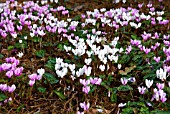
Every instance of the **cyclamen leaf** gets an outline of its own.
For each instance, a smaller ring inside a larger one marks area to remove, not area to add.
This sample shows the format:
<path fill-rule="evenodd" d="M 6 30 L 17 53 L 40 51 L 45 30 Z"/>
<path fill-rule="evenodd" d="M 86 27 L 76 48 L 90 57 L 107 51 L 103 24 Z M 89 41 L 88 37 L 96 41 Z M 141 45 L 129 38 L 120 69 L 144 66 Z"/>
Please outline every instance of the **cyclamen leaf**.
<path fill-rule="evenodd" d="M 137 36 L 135 35 L 131 35 L 132 39 L 137 39 Z"/>
<path fill-rule="evenodd" d="M 133 108 L 129 107 L 130 108 L 126 108 L 122 109 L 122 114 L 133 114 L 134 112 L 133 113 Z"/>
<path fill-rule="evenodd" d="M 60 43 L 57 47 L 63 51 L 64 50 L 64 46 L 61 44 Z"/>
<path fill-rule="evenodd" d="M 38 90 L 39 92 L 44 93 L 46 92 L 46 88 L 42 87 L 39 87 Z"/>
<path fill-rule="evenodd" d="M 14 46 L 8 46 L 8 50 L 10 50 L 14 49 Z"/>
<path fill-rule="evenodd" d="M 50 81 L 50 84 L 57 84 L 59 81 L 55 76 L 49 73 L 45 73 L 43 76 L 48 80 L 49 83 Z"/>
<path fill-rule="evenodd" d="M 36 52 L 35 53 L 37 57 L 44 57 L 46 51 L 45 50 L 41 50 Z"/>
<path fill-rule="evenodd" d="M 123 55 L 120 59 L 119 63 L 122 64 L 128 63 L 129 62 L 131 58 L 130 59 L 130 55 Z"/>
<path fill-rule="evenodd" d="M 155 79 L 156 78 L 156 74 L 147 74 L 142 78 L 147 79 L 149 78 L 150 79 Z"/>
<path fill-rule="evenodd" d="M 0 54 L 0 59 L 1 59 L 5 56 L 3 54 Z"/>
<path fill-rule="evenodd" d="M 131 86 L 127 85 L 126 86 L 122 85 L 118 87 L 117 90 L 120 91 L 126 91 L 133 90 L 133 88 Z"/>
<path fill-rule="evenodd" d="M 64 100 L 65 98 L 66 100 L 66 98 L 62 92 L 60 91 L 54 90 L 54 93 L 60 97 L 60 98 Z"/>
<path fill-rule="evenodd" d="M 0 94 L 0 101 L 3 101 L 8 98 L 7 97 L 5 94 L 1 93 Z"/>
<path fill-rule="evenodd" d="M 33 42 L 40 42 L 41 40 L 41 38 L 34 36 L 33 38 Z"/>
<path fill-rule="evenodd" d="M 111 97 L 110 97 L 112 102 L 117 102 L 117 95 L 114 93 L 112 93 Z"/>

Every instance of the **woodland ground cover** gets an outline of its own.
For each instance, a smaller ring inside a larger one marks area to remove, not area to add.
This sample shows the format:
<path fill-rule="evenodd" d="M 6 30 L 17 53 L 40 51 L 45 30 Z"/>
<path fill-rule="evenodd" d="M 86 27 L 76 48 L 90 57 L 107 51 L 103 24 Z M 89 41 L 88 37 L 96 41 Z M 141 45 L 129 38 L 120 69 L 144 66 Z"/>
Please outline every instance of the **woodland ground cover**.
<path fill-rule="evenodd" d="M 170 110 L 170 79 L 169 75 L 170 71 L 170 48 L 169 14 L 166 2 L 161 0 L 136 2 L 131 1 L 127 2 L 124 0 L 120 2 L 116 1 L 93 1 L 94 4 L 99 2 L 102 4 L 107 3 L 106 7 L 101 5 L 97 8 L 86 10 L 90 7 L 84 4 L 74 6 L 66 1 L 54 1 L 53 3 L 44 1 L 38 2 L 29 1 L 25 2 L 18 2 L 11 0 L 6 2 L 0 10 L 0 50 L 1 48 L 0 61 L 0 95 L 1 113 L 8 113 L 77 113 L 81 114 L 86 113 L 90 114 L 93 113 L 116 113 L 129 114 L 133 113 L 137 114 L 166 113 Z"/>

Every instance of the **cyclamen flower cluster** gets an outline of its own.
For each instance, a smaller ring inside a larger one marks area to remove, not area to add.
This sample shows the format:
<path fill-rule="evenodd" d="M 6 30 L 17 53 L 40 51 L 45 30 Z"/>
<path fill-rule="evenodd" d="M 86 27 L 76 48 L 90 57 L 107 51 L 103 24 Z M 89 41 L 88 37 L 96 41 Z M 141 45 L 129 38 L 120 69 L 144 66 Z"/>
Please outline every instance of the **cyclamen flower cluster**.
<path fill-rule="evenodd" d="M 154 88 L 154 93 L 151 100 L 152 102 L 155 98 L 156 100 L 157 101 L 165 102 L 167 100 L 166 95 L 166 94 L 163 90 L 163 89 L 165 85 L 164 83 L 158 83 L 156 84 L 157 88 Z M 158 78 L 162 81 L 166 81 L 167 75 L 166 77 L 167 73 L 166 69 L 162 70 L 164 69 L 160 68 L 161 69 L 156 71 L 157 78 Z M 138 87 L 139 92 L 140 94 L 144 94 L 146 90 L 146 89 L 151 87 L 153 83 L 153 80 L 149 80 L 147 79 L 146 78 L 145 83 L 147 87 L 147 88 L 143 86 L 142 87 Z"/>
<path fill-rule="evenodd" d="M 18 60 L 14 57 L 8 57 L 10 58 L 6 58 L 6 63 L 1 64 L 0 67 L 0 72 L 5 71 L 6 71 L 6 75 L 9 79 L 10 78 L 14 75 L 16 76 L 20 76 L 22 74 L 23 68 L 24 67 L 17 67 L 19 64 L 19 60 Z"/>
<path fill-rule="evenodd" d="M 0 90 L 4 92 L 9 91 L 7 92 L 12 93 L 16 88 L 17 87 L 13 84 L 12 86 L 8 86 L 7 84 L 0 84 Z"/>
<path fill-rule="evenodd" d="M 14 3 L 10 3 L 8 0 L 3 8 L 1 16 L 0 26 L 5 29 L 0 29 L 0 33 L 2 37 L 6 38 L 8 33 L 9 32 L 13 38 L 16 38 L 17 36 L 17 30 L 20 31 L 22 30 L 24 25 L 27 25 L 30 31 L 31 31 L 30 36 L 32 37 L 36 35 L 43 36 L 46 34 L 45 30 L 49 31 L 50 32 L 55 33 L 58 27 L 58 32 L 60 31 L 67 32 L 67 30 L 63 28 L 66 27 L 68 25 L 67 22 L 61 21 L 57 21 L 59 20 L 50 14 L 48 9 L 49 5 L 45 4 L 44 0 L 43 2 L 44 6 L 39 6 L 38 4 L 33 2 L 34 1 L 23 2 L 23 7 L 20 3 L 20 6 L 16 0 Z M 50 11 L 55 12 L 62 12 L 63 16 L 64 15 L 68 14 L 68 10 L 64 9 L 66 8 L 62 6 L 58 6 L 57 9 L 50 8 Z M 9 7 L 17 7 L 24 10 L 24 14 L 17 14 L 16 11 L 17 10 L 11 11 Z M 38 28 L 37 24 L 32 24 L 32 20 L 39 21 L 39 23 L 41 23 L 46 22 L 44 23 L 48 25 L 44 27 L 39 26 Z M 15 21 L 18 20 L 20 25 L 16 25 L 17 29 L 16 31 L 15 28 Z M 38 15 L 33 15 L 33 11 L 37 11 L 38 13 Z M 73 23 L 71 23 L 70 27 L 75 26 L 73 27 L 77 26 Z M 45 17 L 46 14 L 46 19 Z M 29 11 L 28 9 L 29 7 Z M 55 22 L 52 22 L 53 21 Z M 2 26 L 3 25 L 5 26 Z"/>
<path fill-rule="evenodd" d="M 131 77 L 127 79 L 128 78 L 123 77 L 120 79 L 122 84 L 125 85 L 128 83 L 126 82 L 136 82 L 136 81 L 135 77 Z"/>
<path fill-rule="evenodd" d="M 31 86 L 33 86 L 34 85 L 36 80 L 41 80 L 43 75 L 45 72 L 45 70 L 41 68 L 42 69 L 38 69 L 37 72 L 38 73 L 34 73 L 30 75 L 28 75 L 29 79 L 30 79 L 29 84 Z"/>
<path fill-rule="evenodd" d="M 88 94 L 90 90 L 90 86 L 89 85 L 90 83 L 94 85 L 95 84 L 96 85 L 100 85 L 102 81 L 102 79 L 100 78 L 95 77 L 97 78 L 92 78 L 91 76 L 90 80 L 80 79 L 80 82 L 83 86 L 82 91 L 86 93 L 87 94 Z"/>
<path fill-rule="evenodd" d="M 156 73 L 157 78 L 161 79 L 162 81 L 166 81 L 167 76 L 168 78 L 167 74 L 167 70 L 165 69 L 160 68 L 160 70 L 157 70 Z"/>
<path fill-rule="evenodd" d="M 75 71 L 75 64 L 72 64 L 64 63 L 62 58 L 56 58 L 56 62 L 55 67 L 56 73 L 58 76 L 58 77 L 62 78 L 67 74 L 68 70 L 68 67 L 72 73 L 72 76 L 71 76 L 74 81 Z"/>
<path fill-rule="evenodd" d="M 154 94 L 151 100 L 152 102 L 155 98 L 157 102 L 158 101 L 160 100 L 161 102 L 165 102 L 167 100 L 166 95 L 166 93 L 161 89 L 157 90 L 155 87 L 154 92 Z"/>

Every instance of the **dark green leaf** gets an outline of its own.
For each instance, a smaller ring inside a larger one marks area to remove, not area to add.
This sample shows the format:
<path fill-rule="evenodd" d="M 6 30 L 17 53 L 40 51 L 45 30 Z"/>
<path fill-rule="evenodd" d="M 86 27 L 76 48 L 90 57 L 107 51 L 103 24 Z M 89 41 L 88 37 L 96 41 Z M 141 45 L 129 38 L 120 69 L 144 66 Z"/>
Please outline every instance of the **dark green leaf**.
<path fill-rule="evenodd" d="M 37 57 L 42 57 L 40 58 L 44 57 L 46 51 L 45 50 L 41 50 L 36 52 L 35 53 Z"/>
<path fill-rule="evenodd" d="M 14 49 L 14 46 L 8 46 L 8 48 L 6 49 L 10 50 Z"/>
<path fill-rule="evenodd" d="M 34 36 L 33 38 L 33 42 L 40 42 L 41 40 L 41 38 Z"/>
<path fill-rule="evenodd" d="M 81 18 L 81 16 L 79 15 L 76 16 L 72 19 L 75 21 L 79 21 Z"/>
<path fill-rule="evenodd" d="M 50 84 L 57 84 L 59 80 L 53 75 L 49 73 L 46 73 L 42 76 L 46 77 L 44 78 L 47 79 L 48 82 L 50 82 Z"/>
<path fill-rule="evenodd" d="M 65 59 L 64 62 L 69 63 L 71 63 L 71 60 Z"/>
<path fill-rule="evenodd" d="M 0 54 L 0 59 L 1 59 L 5 56 L 3 54 Z"/>
<path fill-rule="evenodd" d="M 42 87 L 39 87 L 38 90 L 39 92 L 44 93 L 46 92 L 46 88 Z"/>
<path fill-rule="evenodd" d="M 116 101 L 117 103 L 117 95 L 114 93 L 112 93 L 110 99 L 111 97 L 111 101 L 115 103 Z"/>
<path fill-rule="evenodd" d="M 152 79 L 156 78 L 156 74 L 147 74 L 142 78 L 147 79 Z"/>
<path fill-rule="evenodd" d="M 15 43 L 15 47 L 19 49 L 22 48 L 27 48 L 28 47 L 26 43 L 21 43 L 23 44 L 19 43 Z"/>
<path fill-rule="evenodd" d="M 89 92 L 90 93 L 91 93 L 95 91 L 97 87 L 96 86 L 92 86 L 92 87 Z"/>
<path fill-rule="evenodd" d="M 63 93 L 63 92 L 55 90 L 53 90 L 55 94 L 59 96 L 59 98 L 64 99 L 62 100 L 66 99 L 66 98 Z"/>
<path fill-rule="evenodd" d="M 137 39 L 137 36 L 135 35 L 131 35 L 132 39 Z"/>
<path fill-rule="evenodd" d="M 55 67 L 56 59 L 55 58 L 51 58 L 51 60 L 50 58 L 45 66 L 46 67 L 53 71 L 55 71 Z"/>
<path fill-rule="evenodd" d="M 133 90 L 133 88 L 131 86 L 127 85 L 123 86 L 125 85 L 122 85 L 118 87 L 117 90 L 120 91 L 126 91 Z"/>
<path fill-rule="evenodd" d="M 134 114 L 133 110 L 134 109 L 130 107 L 128 108 L 122 109 L 122 114 Z"/>
<path fill-rule="evenodd" d="M 5 94 L 1 93 L 0 94 L 0 101 L 3 101 L 8 98 L 7 97 Z"/>
<path fill-rule="evenodd" d="M 124 56 L 120 57 L 120 61 L 119 62 L 120 64 L 124 64 L 129 62 L 131 58 L 130 59 L 130 55 L 122 55 Z"/>
<path fill-rule="evenodd" d="M 132 60 L 135 61 L 139 59 L 143 58 L 143 55 L 135 55 Z"/>
<path fill-rule="evenodd" d="M 58 44 L 58 46 L 57 47 L 63 51 L 64 50 L 64 46 L 62 44 Z"/>

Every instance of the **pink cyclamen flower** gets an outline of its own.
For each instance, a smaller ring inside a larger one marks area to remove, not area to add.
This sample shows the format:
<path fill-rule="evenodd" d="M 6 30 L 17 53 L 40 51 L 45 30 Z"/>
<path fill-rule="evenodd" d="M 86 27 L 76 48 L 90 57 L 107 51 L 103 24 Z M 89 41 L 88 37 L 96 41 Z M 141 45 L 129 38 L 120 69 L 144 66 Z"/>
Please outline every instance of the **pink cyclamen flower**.
<path fill-rule="evenodd" d="M 159 37 L 158 33 L 156 32 L 155 31 L 154 37 L 158 39 Z"/>
<path fill-rule="evenodd" d="M 8 88 L 7 84 L 0 84 L 0 90 L 5 91 L 9 90 L 8 89 Z"/>
<path fill-rule="evenodd" d="M 35 74 L 28 75 L 29 79 L 33 81 L 34 80 L 37 78 L 37 74 L 33 73 Z"/>
<path fill-rule="evenodd" d="M 20 76 L 22 74 L 23 68 L 24 67 L 19 67 L 21 68 L 16 68 L 14 71 L 15 76 Z"/>
<path fill-rule="evenodd" d="M 89 93 L 90 89 L 90 87 L 88 86 L 84 86 L 82 89 L 82 91 L 86 93 L 87 95 Z"/>
<path fill-rule="evenodd" d="M 4 38 L 6 38 L 7 34 L 6 32 L 1 32 L 1 36 Z"/>
<path fill-rule="evenodd" d="M 9 78 L 11 78 L 13 74 L 13 72 L 14 71 L 10 70 L 6 72 L 6 76 Z"/>
<path fill-rule="evenodd" d="M 160 101 L 163 102 L 165 102 L 167 100 L 166 95 L 166 94 L 163 90 L 159 90 Z"/>
<path fill-rule="evenodd" d="M 37 75 L 36 80 L 41 80 L 42 79 L 42 75 Z"/>
<path fill-rule="evenodd" d="M 157 63 L 160 62 L 160 57 L 154 57 L 154 59 Z"/>
<path fill-rule="evenodd" d="M 1 66 L 3 71 L 6 70 L 10 69 L 11 68 L 11 64 L 9 63 L 3 63 Z"/>
<path fill-rule="evenodd" d="M 87 105 L 84 101 L 83 103 L 80 103 L 80 107 L 84 109 L 84 110 L 88 110 L 90 106 L 90 104 L 88 102 Z"/>
<path fill-rule="evenodd" d="M 17 87 L 13 84 L 10 88 L 10 86 L 8 86 L 8 92 L 12 93 L 16 88 Z"/>
<path fill-rule="evenodd" d="M 152 7 L 152 4 L 150 3 L 148 4 L 147 5 L 148 8 Z"/>
<path fill-rule="evenodd" d="M 142 4 L 138 4 L 138 7 L 141 8 L 142 8 L 143 4 L 142 2 Z"/>
<path fill-rule="evenodd" d="M 152 49 L 143 47 L 143 52 L 144 50 L 145 54 L 148 54 L 151 50 Z"/>
<path fill-rule="evenodd" d="M 91 84 L 93 84 L 100 85 L 102 81 L 102 79 L 100 78 L 93 78 L 95 79 L 91 78 L 90 79 Z"/>
<path fill-rule="evenodd" d="M 126 85 L 128 81 L 129 80 L 125 78 L 121 78 L 121 83 L 124 85 Z"/>
<path fill-rule="evenodd" d="M 151 21 L 151 24 L 154 25 L 156 24 L 156 21 Z"/>
<path fill-rule="evenodd" d="M 129 45 L 127 49 L 126 47 L 126 54 L 129 54 L 131 52 L 132 48 L 131 44 L 130 47 Z"/>
<path fill-rule="evenodd" d="M 23 27 L 22 26 L 18 26 L 17 24 L 17 28 L 20 32 L 21 31 Z"/>
<path fill-rule="evenodd" d="M 88 86 L 86 85 L 90 84 L 90 80 L 80 79 L 80 83 L 84 85 L 84 86 Z"/>
<path fill-rule="evenodd" d="M 146 87 L 145 87 L 141 86 L 143 87 L 138 87 L 139 92 L 140 94 L 144 94 L 146 89 Z"/>
<path fill-rule="evenodd" d="M 151 10 L 149 11 L 154 12 L 155 10 L 155 8 L 153 7 L 149 9 Z"/>
<path fill-rule="evenodd" d="M 162 83 L 158 83 L 155 85 L 159 88 L 158 89 L 162 90 L 164 87 L 164 83 L 160 84 Z"/>
<path fill-rule="evenodd" d="M 35 84 L 35 80 L 30 80 L 29 83 L 30 86 L 33 86 Z"/>
<path fill-rule="evenodd" d="M 83 19 L 85 19 L 86 15 L 82 14 L 81 17 Z"/>
<path fill-rule="evenodd" d="M 6 62 L 8 63 L 12 62 L 13 64 L 17 59 L 14 57 L 8 57 L 10 58 L 6 58 Z"/>

